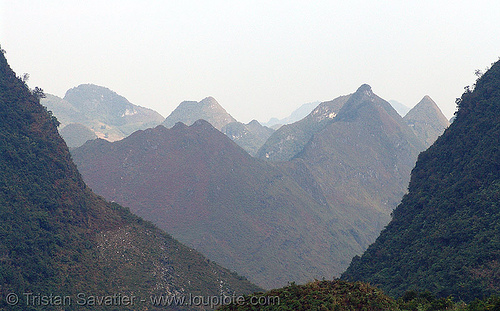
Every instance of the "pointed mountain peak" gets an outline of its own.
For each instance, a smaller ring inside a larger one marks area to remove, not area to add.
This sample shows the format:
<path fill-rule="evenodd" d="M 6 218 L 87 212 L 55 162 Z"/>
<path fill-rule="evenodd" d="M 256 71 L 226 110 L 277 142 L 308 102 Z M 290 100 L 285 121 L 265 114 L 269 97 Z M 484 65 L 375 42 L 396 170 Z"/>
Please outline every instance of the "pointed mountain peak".
<path fill-rule="evenodd" d="M 363 84 L 358 88 L 356 92 L 352 94 L 339 112 L 338 118 L 347 120 L 351 120 L 356 119 L 359 115 L 360 111 L 364 111 L 365 115 L 369 109 L 372 112 L 367 114 L 372 116 L 374 112 L 378 110 L 383 111 L 388 114 L 389 114 L 391 118 L 402 121 L 401 117 L 391 105 L 386 101 L 374 94 L 371 87 L 367 84 Z"/>
<path fill-rule="evenodd" d="M 253 126 L 262 126 L 257 120 L 254 119 L 251 121 L 246 125 Z"/>
<path fill-rule="evenodd" d="M 444 131 L 450 124 L 448 120 L 444 115 L 436 103 L 426 94 L 419 103 L 408 112 L 403 119 L 412 129 L 416 135 L 428 148 Z"/>
<path fill-rule="evenodd" d="M 357 90 L 355 94 L 357 93 L 361 93 L 367 96 L 372 96 L 373 94 L 371 86 L 367 84 L 362 84 Z"/>
<path fill-rule="evenodd" d="M 163 123 L 164 126 L 168 128 L 172 127 L 175 123 L 180 122 L 190 125 L 199 119 L 203 119 L 209 122 L 214 127 L 221 130 L 223 126 L 236 121 L 213 97 L 207 97 L 199 102 L 191 101 L 184 101 L 167 117 Z"/>
<path fill-rule="evenodd" d="M 439 109 L 437 105 L 432 99 L 429 95 L 425 95 L 421 100 L 416 106 L 429 106 L 434 108 L 438 108 Z"/>
<path fill-rule="evenodd" d="M 424 101 L 432 101 L 433 103 L 433 101 L 429 95 L 425 95 L 422 100 L 422 101 L 426 100 Z"/>
<path fill-rule="evenodd" d="M 356 92 L 352 94 L 350 99 L 346 102 L 345 108 L 348 108 L 353 105 L 357 106 L 360 103 L 366 100 L 373 101 L 377 97 L 373 92 L 371 86 L 367 84 L 362 84 L 356 91 Z"/>
<path fill-rule="evenodd" d="M 220 105 L 215 98 L 214 98 L 210 96 L 205 98 L 201 101 L 200 100 L 200 104 L 207 105 L 215 105 L 220 106 Z"/>

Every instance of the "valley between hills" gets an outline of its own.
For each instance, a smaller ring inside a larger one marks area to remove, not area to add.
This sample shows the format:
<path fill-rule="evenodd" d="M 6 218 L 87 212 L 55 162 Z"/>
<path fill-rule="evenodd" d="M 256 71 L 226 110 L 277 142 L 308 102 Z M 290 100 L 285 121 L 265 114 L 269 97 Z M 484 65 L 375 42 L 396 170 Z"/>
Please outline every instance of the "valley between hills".
<path fill-rule="evenodd" d="M 262 305 L 262 310 L 285 308 L 292 310 L 489 310 L 500 305 L 500 284 L 498 265 L 500 227 L 499 190 L 500 63 L 496 63 L 457 101 L 458 111 L 452 125 L 428 95 L 402 116 L 367 84 L 329 101 L 316 103 L 280 123 L 238 122 L 213 98 L 183 102 L 166 118 L 150 109 L 135 105 L 106 87 L 85 84 L 69 89 L 63 99 L 31 88 L 11 70 L 2 51 L 0 58 L 0 207 L 0 249 L 1 297 L 26 292 L 56 293 L 71 296 L 78 292 L 110 293 L 115 292 L 138 296 L 165 295 L 244 296 L 245 303 L 223 306 L 220 310 L 253 310 L 252 298 L 280 297 L 280 306 Z M 1 309 L 23 310 L 23 306 L 1 299 Z M 172 310 L 194 310 L 193 306 L 168 306 Z M 69 309 L 93 309 L 89 305 Z M 147 311 L 165 308 L 146 306 Z M 124 310 L 134 310 L 134 306 L 122 306 Z"/>
<path fill-rule="evenodd" d="M 199 101 L 183 101 L 162 123 L 150 129 L 141 129 L 119 140 L 108 139 L 96 131 L 102 137 L 71 149 L 72 157 L 85 181 L 97 194 L 129 208 L 134 213 L 152 222 L 184 243 L 196 249 L 214 261 L 243 275 L 264 288 L 281 287 L 292 281 L 302 283 L 316 279 L 338 276 L 347 268 L 352 257 L 361 254 L 375 239 L 390 219 L 390 213 L 397 205 L 406 191 L 410 174 L 419 152 L 440 135 L 449 124 L 431 98 L 426 95 L 407 116 L 401 117 L 389 103 L 376 95 L 368 85 L 363 85 L 356 92 L 318 104 L 303 118 L 275 129 L 264 126 L 255 120 L 247 124 L 236 121 L 212 96 Z M 90 121 L 82 122 L 91 129 L 100 122 L 111 131 L 131 125 L 126 122 L 134 110 L 134 119 L 144 122 L 143 128 L 156 121 L 143 111 L 109 89 L 93 85 L 82 85 L 67 91 L 64 99 L 54 100 L 54 96 L 41 101 L 57 115 L 60 110 L 67 127 L 72 125 L 68 106 L 72 108 L 82 121 L 87 114 Z"/>

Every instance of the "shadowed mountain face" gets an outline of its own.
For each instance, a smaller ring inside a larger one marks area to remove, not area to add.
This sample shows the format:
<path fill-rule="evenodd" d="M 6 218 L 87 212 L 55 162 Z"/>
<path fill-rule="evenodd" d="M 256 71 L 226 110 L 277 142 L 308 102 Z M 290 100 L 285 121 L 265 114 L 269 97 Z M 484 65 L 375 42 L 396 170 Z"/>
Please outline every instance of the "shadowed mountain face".
<path fill-rule="evenodd" d="M 332 218 L 335 213 L 331 208 L 318 203 L 290 177 L 279 168 L 250 156 L 226 136 L 201 119 L 189 127 L 179 122 L 171 130 L 161 126 L 156 128 L 137 132 L 122 141 L 111 143 L 99 139 L 74 150 L 73 156 L 86 180 L 95 191 L 109 199 L 126 204 L 137 214 L 149 219 L 214 260 L 244 274 L 262 286 L 270 288 L 286 284 L 290 281 L 304 281 L 337 273 L 338 255 L 329 251 L 336 243 L 348 244 L 345 240 L 353 237 L 336 237 L 332 232 L 337 229 L 329 227 L 323 217 Z M 348 259 L 344 258 L 344 267 Z"/>
<path fill-rule="evenodd" d="M 119 140 L 129 135 L 133 132 L 140 129 L 144 129 L 158 125 L 164 120 L 162 116 L 153 110 L 132 104 L 127 99 L 104 87 L 88 84 L 83 84 L 67 91 L 64 99 L 50 94 L 40 102 L 55 114 L 61 124 L 61 131 L 65 127 L 73 123 L 77 123 L 83 125 L 93 131 L 96 136 L 112 141 Z M 88 130 L 78 127 L 82 130 L 81 134 L 85 135 Z M 63 138 L 73 141 L 71 136 L 67 137 L 63 135 Z M 75 133 L 76 127 L 72 127 L 71 133 Z"/>
<path fill-rule="evenodd" d="M 0 294 L 3 298 L 8 292 L 15 292 L 22 299 L 24 293 L 70 296 L 76 301 L 75 295 L 82 292 L 91 295 L 132 295 L 146 299 L 152 294 L 190 294 L 218 295 L 224 292 L 250 292 L 258 288 L 229 271 L 211 263 L 198 253 L 179 243 L 150 223 L 144 221 L 117 204 L 106 202 L 94 194 L 87 188 L 72 161 L 67 146 L 56 131 L 57 121 L 40 105 L 38 100 L 21 80 L 17 78 L 8 65 L 4 55 L 0 53 L 0 237 L 0 273 Z M 12 310 L 25 310 L 26 305 L 8 306 L 3 299 L 0 307 Z M 138 308 L 122 306 L 125 310 Z M 82 306 L 84 310 L 93 308 Z"/>
<path fill-rule="evenodd" d="M 424 98 L 413 108 L 405 115 L 404 120 L 412 129 L 418 138 L 425 143 L 426 147 L 429 147 L 444 131 L 450 124 L 434 101 L 428 96 L 424 96 Z"/>
<path fill-rule="evenodd" d="M 412 174 L 408 193 L 393 213 L 393 219 L 379 237 L 360 258 L 356 257 L 342 277 L 351 280 L 363 280 L 382 287 L 389 294 L 399 296 L 409 290 L 428 290 L 440 296 L 446 297 L 450 295 L 468 301 L 481 297 L 500 293 L 499 262 L 500 244 L 498 238 L 500 234 L 500 165 L 500 63 L 496 62 L 477 82 L 474 91 L 466 91 L 461 98 L 455 120 L 430 148 L 421 153 Z"/>
<path fill-rule="evenodd" d="M 349 218 L 362 241 L 360 245 L 366 246 L 369 240 L 374 240 L 382 228 L 389 220 L 389 215 L 406 191 L 411 170 L 419 153 L 424 147 L 393 108 L 385 101 L 374 94 L 368 85 L 362 85 L 344 104 L 334 119 L 320 131 L 314 134 L 303 150 L 295 158 L 304 162 L 312 175 L 319 185 L 328 203 L 341 209 L 341 213 L 351 214 Z"/>
<path fill-rule="evenodd" d="M 353 255 L 362 253 L 389 220 L 389 215 L 405 191 L 410 171 L 418 152 L 424 147 L 390 105 L 373 94 L 369 86 L 363 86 L 346 100 L 336 116 L 324 105 L 310 117 L 328 121 L 292 161 L 276 163 L 253 158 L 228 138 L 205 121 L 199 120 L 189 127 L 179 122 L 171 130 L 161 126 L 136 133 L 119 142 L 92 141 L 72 151 L 72 155 L 87 183 L 100 195 L 130 207 L 134 212 L 154 222 L 181 240 L 199 250 L 210 258 L 247 276 L 263 287 L 278 287 L 293 281 L 301 282 L 338 275 L 345 269 Z"/>
<path fill-rule="evenodd" d="M 339 97 L 331 101 L 321 103 L 308 115 L 303 119 L 294 123 L 285 125 L 281 127 L 269 137 L 269 138 L 256 154 L 256 157 L 276 161 L 285 161 L 289 160 L 302 150 L 314 134 L 322 129 L 333 120 L 344 103 L 349 99 L 349 95 Z"/>

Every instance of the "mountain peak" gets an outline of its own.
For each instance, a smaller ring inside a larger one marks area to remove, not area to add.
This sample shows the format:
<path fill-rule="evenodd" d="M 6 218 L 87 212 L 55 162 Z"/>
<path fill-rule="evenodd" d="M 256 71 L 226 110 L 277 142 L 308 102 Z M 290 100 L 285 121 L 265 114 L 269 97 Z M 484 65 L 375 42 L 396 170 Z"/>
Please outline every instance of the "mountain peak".
<path fill-rule="evenodd" d="M 191 125 L 196 121 L 200 119 L 208 121 L 211 125 L 219 130 L 226 125 L 232 122 L 237 122 L 213 97 L 207 97 L 199 102 L 191 101 L 184 101 L 164 120 L 163 125 L 168 128 L 172 127 L 176 123 L 180 121 L 187 125 Z"/>
<path fill-rule="evenodd" d="M 200 101 L 200 104 L 209 105 L 213 105 L 220 106 L 220 105 L 214 97 L 209 96 Z"/>
<path fill-rule="evenodd" d="M 444 131 L 449 125 L 449 122 L 435 102 L 427 95 L 425 95 L 420 102 L 407 113 L 403 119 L 412 129 L 416 135 L 420 139 L 424 142 L 427 147 L 431 145 Z"/>
<path fill-rule="evenodd" d="M 178 122 L 171 128 L 174 130 L 182 130 L 188 127 L 187 125 L 182 122 Z"/>
<path fill-rule="evenodd" d="M 362 84 L 357 90 L 355 94 L 358 93 L 362 93 L 368 96 L 372 96 L 373 94 L 371 86 L 367 84 Z"/>
<path fill-rule="evenodd" d="M 376 114 L 382 113 L 390 115 L 394 120 L 401 120 L 401 116 L 396 111 L 389 103 L 373 93 L 371 86 L 364 84 L 358 88 L 356 92 L 351 95 L 339 112 L 337 118 L 345 120 L 352 120 L 356 119 L 362 115 L 366 117 L 372 117 Z"/>

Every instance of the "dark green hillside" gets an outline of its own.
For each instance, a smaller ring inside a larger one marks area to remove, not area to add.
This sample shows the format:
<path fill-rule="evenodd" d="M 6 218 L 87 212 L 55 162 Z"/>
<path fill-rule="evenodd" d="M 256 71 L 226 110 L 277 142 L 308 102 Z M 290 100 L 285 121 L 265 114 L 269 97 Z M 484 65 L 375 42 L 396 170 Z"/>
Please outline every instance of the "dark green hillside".
<path fill-rule="evenodd" d="M 184 246 L 149 223 L 135 216 L 119 205 L 108 203 L 91 192 L 86 186 L 72 161 L 67 147 L 57 132 L 57 120 L 40 105 L 38 99 L 12 71 L 8 65 L 4 55 L 0 52 L 0 309 L 31 310 L 33 305 L 26 306 L 23 293 L 32 293 L 44 295 L 70 295 L 76 302 L 76 293 L 90 295 L 132 295 L 148 299 L 150 294 L 166 293 L 211 295 L 234 291 L 250 293 L 258 288 L 229 271 L 211 263 L 198 253 Z M 6 294 L 16 292 L 21 300 L 17 307 L 7 306 Z M 153 309 L 146 301 L 145 305 L 130 307 L 130 309 Z M 87 309 L 73 305 L 64 309 Z"/>
<path fill-rule="evenodd" d="M 450 295 L 469 301 L 475 298 L 500 293 L 500 103 L 500 63 L 498 62 L 477 81 L 474 91 L 467 90 L 459 101 L 459 108 L 456 119 L 438 140 L 426 151 L 421 153 L 412 174 L 409 191 L 393 214 L 393 219 L 376 241 L 361 258 L 356 257 L 342 277 L 348 280 L 363 280 L 380 286 L 390 295 L 399 296 L 409 289 L 428 290 L 440 296 Z"/>
<path fill-rule="evenodd" d="M 324 310 L 363 310 L 378 311 L 399 310 L 395 301 L 376 288 L 362 282 L 351 283 L 338 280 L 332 281 L 317 281 L 301 285 L 292 284 L 286 287 L 252 295 L 246 296 L 244 302 L 237 301 L 232 304 L 219 308 L 220 311 L 269 310 L 291 310 L 295 311 Z"/>
<path fill-rule="evenodd" d="M 477 299 L 467 304 L 450 296 L 440 298 L 429 292 L 421 292 L 409 291 L 402 297 L 396 300 L 388 296 L 378 288 L 362 282 L 347 282 L 342 280 L 324 281 L 316 281 L 301 285 L 291 284 L 282 288 L 234 298 L 232 302 L 229 298 L 217 311 L 240 311 L 253 310 L 272 311 L 276 310 L 297 311 L 375 311 L 379 310 L 410 311 L 438 311 L 442 310 L 453 311 L 487 311 L 500 310 L 500 297 L 494 296 L 483 299 Z"/>

